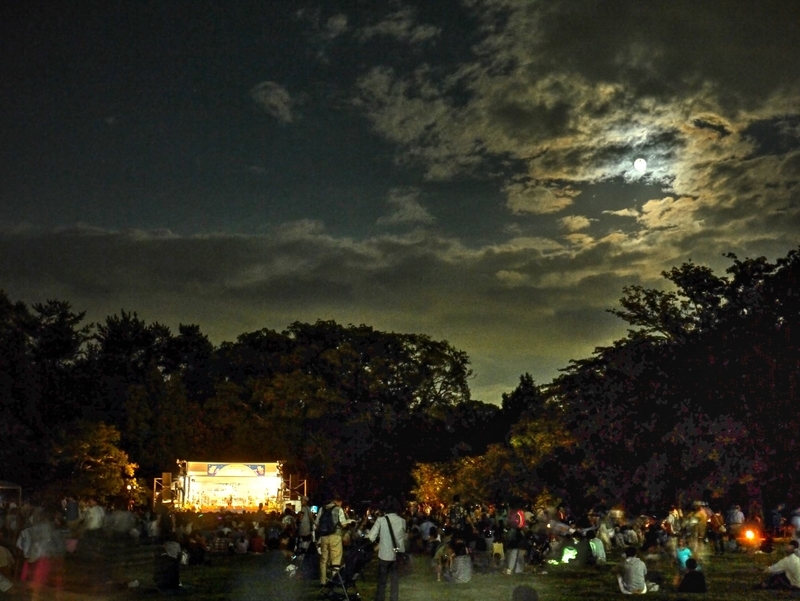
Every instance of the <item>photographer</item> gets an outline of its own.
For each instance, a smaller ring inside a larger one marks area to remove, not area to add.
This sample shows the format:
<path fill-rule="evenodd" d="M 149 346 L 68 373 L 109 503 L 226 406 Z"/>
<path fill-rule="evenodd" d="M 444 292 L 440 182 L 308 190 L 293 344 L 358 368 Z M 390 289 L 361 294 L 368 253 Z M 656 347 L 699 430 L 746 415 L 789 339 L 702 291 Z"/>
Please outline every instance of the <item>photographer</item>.
<path fill-rule="evenodd" d="M 397 571 L 395 561 L 397 552 L 405 552 L 405 541 L 406 523 L 404 519 L 397 514 L 403 509 L 397 499 L 389 498 L 384 505 L 385 515 L 376 519 L 367 536 L 371 542 L 378 541 L 378 556 L 379 560 L 378 579 L 375 601 L 384 601 L 386 590 L 387 580 L 391 581 L 390 601 L 398 601 L 399 591 L 399 575 Z"/>

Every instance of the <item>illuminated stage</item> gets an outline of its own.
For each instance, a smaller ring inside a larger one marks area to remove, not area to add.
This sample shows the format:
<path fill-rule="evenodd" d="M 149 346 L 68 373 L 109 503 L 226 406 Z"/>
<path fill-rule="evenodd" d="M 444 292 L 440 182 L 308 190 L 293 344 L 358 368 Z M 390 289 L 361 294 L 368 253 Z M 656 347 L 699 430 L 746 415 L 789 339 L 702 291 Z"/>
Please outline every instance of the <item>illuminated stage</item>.
<path fill-rule="evenodd" d="M 261 502 L 265 509 L 282 510 L 284 506 L 284 485 L 280 462 L 264 463 L 239 463 L 180 461 L 181 469 L 178 482 L 178 505 L 184 509 L 199 511 L 255 511 Z"/>

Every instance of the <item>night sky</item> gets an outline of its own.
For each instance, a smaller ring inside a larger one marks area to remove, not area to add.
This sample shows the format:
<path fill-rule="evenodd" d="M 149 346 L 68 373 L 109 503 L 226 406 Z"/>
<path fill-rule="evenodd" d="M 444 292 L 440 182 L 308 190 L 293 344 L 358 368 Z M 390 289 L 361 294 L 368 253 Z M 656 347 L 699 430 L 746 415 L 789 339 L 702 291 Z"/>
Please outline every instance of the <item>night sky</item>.
<path fill-rule="evenodd" d="M 0 10 L 0 286 L 14 301 L 68 300 L 92 322 L 124 309 L 174 327 L 195 322 L 217 343 L 263 327 L 281 330 L 291 322 L 324 319 L 446 339 L 473 358 L 473 397 L 495 403 L 526 371 L 545 384 L 569 363 L 624 335 L 627 325 L 609 314 L 627 284 L 661 287 L 661 271 L 691 260 L 721 271 L 731 263 L 722 254 L 776 259 L 800 244 L 800 4 L 792 0 L 733 1 L 467 0 L 457 2 L 110 1 L 5 3 Z M 645 172 L 633 168 L 637 157 L 648 161 Z"/>

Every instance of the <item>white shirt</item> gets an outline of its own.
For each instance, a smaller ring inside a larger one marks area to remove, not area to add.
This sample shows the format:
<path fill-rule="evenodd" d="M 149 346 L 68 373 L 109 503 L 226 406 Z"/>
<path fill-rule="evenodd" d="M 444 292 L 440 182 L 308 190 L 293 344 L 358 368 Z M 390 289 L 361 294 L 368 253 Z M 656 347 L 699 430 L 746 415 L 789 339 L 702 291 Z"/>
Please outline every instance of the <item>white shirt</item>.
<path fill-rule="evenodd" d="M 766 569 L 771 573 L 778 573 L 783 572 L 793 587 L 797 587 L 800 588 L 800 558 L 795 553 L 791 553 Z"/>
<path fill-rule="evenodd" d="M 426 520 L 419 527 L 423 541 L 427 541 L 430 540 L 430 534 L 431 528 L 435 527 L 435 525 L 431 520 Z"/>
<path fill-rule="evenodd" d="M 397 544 L 398 551 L 405 552 L 405 546 L 404 548 L 406 524 L 404 519 L 394 513 L 390 513 L 385 516 L 377 519 L 370 530 L 367 536 L 374 543 L 377 539 L 379 543 L 378 550 L 378 558 L 385 561 L 395 561 L 395 549 L 389 529 L 387 519 L 391 521 L 392 528 Z"/>

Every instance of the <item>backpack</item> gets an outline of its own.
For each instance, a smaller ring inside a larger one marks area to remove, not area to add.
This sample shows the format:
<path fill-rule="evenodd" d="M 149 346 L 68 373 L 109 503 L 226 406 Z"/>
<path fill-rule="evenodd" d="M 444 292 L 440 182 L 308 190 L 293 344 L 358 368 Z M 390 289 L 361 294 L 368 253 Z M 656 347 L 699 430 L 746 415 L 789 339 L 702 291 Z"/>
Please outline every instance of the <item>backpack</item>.
<path fill-rule="evenodd" d="M 520 509 L 510 512 L 508 520 L 510 525 L 516 528 L 524 528 L 526 524 L 525 523 L 525 513 Z"/>
<path fill-rule="evenodd" d="M 451 506 L 449 514 L 449 519 L 451 527 L 459 529 L 464 529 L 466 522 L 466 510 L 459 504 L 457 503 Z"/>
<path fill-rule="evenodd" d="M 506 532 L 504 538 L 505 546 L 510 549 L 518 549 L 521 545 L 522 534 L 519 529 L 512 526 Z"/>
<path fill-rule="evenodd" d="M 317 534 L 320 536 L 327 536 L 334 533 L 336 529 L 334 522 L 332 507 L 326 506 L 322 508 L 319 521 L 317 528 Z"/>

